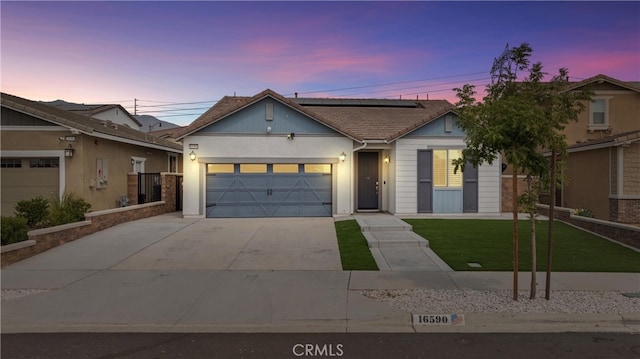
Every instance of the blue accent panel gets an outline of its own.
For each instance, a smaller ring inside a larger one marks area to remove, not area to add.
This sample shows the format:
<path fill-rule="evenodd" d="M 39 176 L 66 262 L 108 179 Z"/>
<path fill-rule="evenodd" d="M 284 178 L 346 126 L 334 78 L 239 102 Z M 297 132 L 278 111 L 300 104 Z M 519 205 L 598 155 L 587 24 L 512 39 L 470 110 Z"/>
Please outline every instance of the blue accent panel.
<path fill-rule="evenodd" d="M 463 202 L 462 189 L 434 189 L 433 198 L 433 213 L 463 213 Z"/>
<path fill-rule="evenodd" d="M 449 113 L 442 116 L 419 128 L 406 135 L 407 138 L 416 137 L 439 137 L 443 136 L 460 137 L 465 137 L 465 132 L 456 124 L 457 120 L 457 116 L 453 113 Z M 452 117 L 452 128 L 451 132 L 445 132 L 445 119 L 448 115 Z"/>
<path fill-rule="evenodd" d="M 287 134 L 291 133 L 300 134 L 336 134 L 338 133 L 315 120 L 273 99 L 267 98 L 258 102 L 200 130 L 199 133 L 222 133 L 245 134 L 267 134 L 267 127 L 271 127 L 271 134 Z M 267 103 L 273 104 L 273 120 L 266 120 L 266 111 Z"/>

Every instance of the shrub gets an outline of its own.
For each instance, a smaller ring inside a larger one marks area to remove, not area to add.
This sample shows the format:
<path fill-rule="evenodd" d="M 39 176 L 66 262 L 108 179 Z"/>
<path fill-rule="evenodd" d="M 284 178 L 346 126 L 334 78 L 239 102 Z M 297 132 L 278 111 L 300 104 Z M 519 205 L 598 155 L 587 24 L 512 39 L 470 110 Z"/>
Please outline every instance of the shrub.
<path fill-rule="evenodd" d="M 84 215 L 91 207 L 91 205 L 81 198 L 71 193 L 65 193 L 61 200 L 57 198 L 52 198 L 51 203 L 51 209 L 49 219 L 51 225 L 53 226 L 80 221 L 84 220 Z"/>
<path fill-rule="evenodd" d="M 40 196 L 38 196 L 32 199 L 20 201 L 15 205 L 14 210 L 17 217 L 21 217 L 27 219 L 27 226 L 31 228 L 36 228 L 45 225 L 45 221 L 49 215 L 49 204 L 47 200 Z"/>
<path fill-rule="evenodd" d="M 578 216 L 588 217 L 590 218 L 594 218 L 594 215 L 592 211 L 588 209 L 584 208 L 579 208 L 574 210 L 574 214 Z"/>
<path fill-rule="evenodd" d="M 27 233 L 28 229 L 27 223 L 27 219 L 22 217 L 4 217 L 4 216 L 0 218 L 1 226 L 1 245 L 4 245 L 18 242 L 23 241 L 28 239 Z"/>

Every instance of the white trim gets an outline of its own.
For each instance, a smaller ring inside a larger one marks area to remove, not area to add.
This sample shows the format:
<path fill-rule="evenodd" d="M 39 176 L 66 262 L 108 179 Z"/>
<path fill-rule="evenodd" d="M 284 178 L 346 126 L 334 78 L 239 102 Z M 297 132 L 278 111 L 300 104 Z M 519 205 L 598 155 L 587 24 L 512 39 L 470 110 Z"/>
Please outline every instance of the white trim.
<path fill-rule="evenodd" d="M 87 133 L 88 135 L 100 138 L 114 141 L 124 143 L 131 144 L 139 146 L 168 151 L 182 154 L 183 153 L 182 149 L 175 149 L 160 145 L 150 144 L 151 143 L 142 142 L 121 137 L 109 135 L 97 132 L 90 132 L 92 133 Z"/>
<path fill-rule="evenodd" d="M 66 158 L 64 155 L 64 150 L 53 150 L 49 151 L 45 150 L 10 150 L 6 151 L 1 151 L 1 157 L 25 158 L 42 157 L 57 157 L 59 160 L 59 197 L 61 200 L 66 188 Z"/>

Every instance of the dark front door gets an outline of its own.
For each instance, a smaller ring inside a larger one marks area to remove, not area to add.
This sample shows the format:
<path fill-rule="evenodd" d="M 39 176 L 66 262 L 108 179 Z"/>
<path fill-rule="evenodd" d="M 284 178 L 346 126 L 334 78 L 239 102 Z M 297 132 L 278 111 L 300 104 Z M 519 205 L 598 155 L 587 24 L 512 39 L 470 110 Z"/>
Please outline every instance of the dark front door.
<path fill-rule="evenodd" d="M 378 172 L 378 152 L 358 152 L 358 210 L 375 210 L 379 209 L 378 204 L 379 183 Z"/>

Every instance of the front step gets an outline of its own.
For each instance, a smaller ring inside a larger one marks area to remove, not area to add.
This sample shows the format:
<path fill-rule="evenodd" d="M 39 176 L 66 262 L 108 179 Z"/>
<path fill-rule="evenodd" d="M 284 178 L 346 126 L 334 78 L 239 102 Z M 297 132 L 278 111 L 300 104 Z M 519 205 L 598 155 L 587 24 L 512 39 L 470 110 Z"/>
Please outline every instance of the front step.
<path fill-rule="evenodd" d="M 381 232 L 363 232 L 364 236 L 367 240 L 369 248 L 378 248 L 385 247 L 389 248 L 410 247 L 416 248 L 423 247 L 429 247 L 428 241 L 411 231 L 400 231 L 390 232 L 385 231 Z"/>
<path fill-rule="evenodd" d="M 391 215 L 364 215 L 355 217 L 360 227 L 362 232 L 379 232 L 412 231 L 412 226 L 405 222 Z"/>

